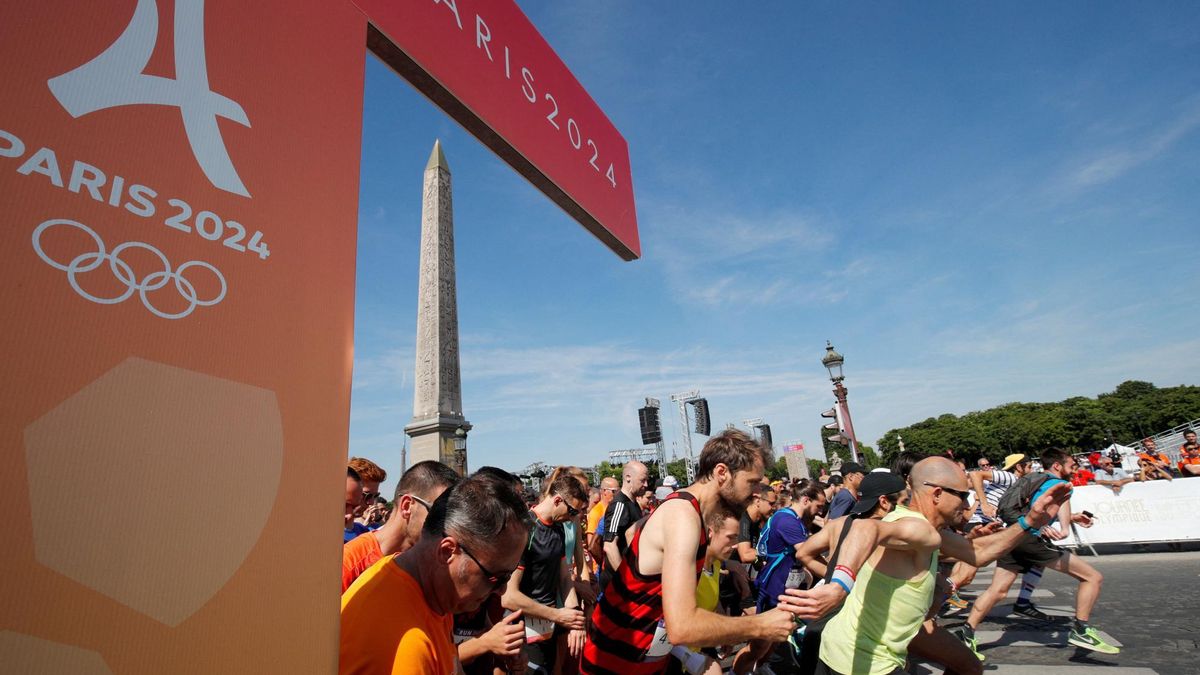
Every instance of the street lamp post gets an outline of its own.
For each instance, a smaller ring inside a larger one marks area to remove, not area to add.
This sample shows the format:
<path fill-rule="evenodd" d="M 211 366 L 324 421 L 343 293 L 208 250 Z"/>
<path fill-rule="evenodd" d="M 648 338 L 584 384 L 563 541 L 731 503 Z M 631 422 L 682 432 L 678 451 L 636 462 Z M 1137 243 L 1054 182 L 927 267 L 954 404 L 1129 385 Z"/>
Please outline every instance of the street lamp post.
<path fill-rule="evenodd" d="M 834 385 L 834 393 L 839 407 L 842 413 L 842 420 L 845 426 L 844 434 L 848 441 L 851 450 L 853 461 L 860 462 L 856 437 L 854 433 L 847 401 L 847 390 L 843 384 L 844 377 L 842 369 L 844 362 L 844 357 L 833 349 L 831 342 L 827 341 L 826 354 L 822 359 L 822 363 L 828 370 L 831 381 Z"/>
<path fill-rule="evenodd" d="M 455 429 L 453 443 L 455 460 L 457 472 L 462 476 L 467 476 L 466 444 L 467 430 L 466 426 L 459 426 Z"/>

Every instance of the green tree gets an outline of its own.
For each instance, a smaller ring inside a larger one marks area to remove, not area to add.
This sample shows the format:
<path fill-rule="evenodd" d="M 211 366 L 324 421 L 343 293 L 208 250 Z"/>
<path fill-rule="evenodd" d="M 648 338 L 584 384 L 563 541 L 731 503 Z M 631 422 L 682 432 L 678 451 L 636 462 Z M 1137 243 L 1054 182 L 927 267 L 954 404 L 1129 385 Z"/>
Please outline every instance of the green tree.
<path fill-rule="evenodd" d="M 687 476 L 686 459 L 678 459 L 667 463 L 666 468 L 669 475 L 675 477 L 680 487 L 688 485 Z"/>
<path fill-rule="evenodd" d="M 1132 380 L 1121 383 L 1111 392 L 1103 393 L 1094 398 L 1074 397 L 1059 402 L 1043 403 L 1013 402 L 959 416 L 946 414 L 886 432 L 878 442 L 883 461 L 890 462 L 898 451 L 901 436 L 907 449 L 925 455 L 935 455 L 952 448 L 957 456 L 972 463 L 977 457 L 986 456 L 994 462 L 1013 452 L 1036 456 L 1046 449 L 1057 448 L 1075 452 L 1085 452 L 1105 447 L 1111 440 L 1128 444 L 1141 438 L 1200 418 L 1200 387 L 1186 386 L 1159 388 L 1148 382 Z"/>
<path fill-rule="evenodd" d="M 777 460 L 766 468 L 765 473 L 767 481 L 782 480 L 786 480 L 789 476 L 785 458 L 781 455 Z"/>
<path fill-rule="evenodd" d="M 608 461 L 603 461 L 596 465 L 596 470 L 601 479 L 609 477 L 615 478 L 619 483 L 622 479 L 622 465 L 612 463 Z"/>

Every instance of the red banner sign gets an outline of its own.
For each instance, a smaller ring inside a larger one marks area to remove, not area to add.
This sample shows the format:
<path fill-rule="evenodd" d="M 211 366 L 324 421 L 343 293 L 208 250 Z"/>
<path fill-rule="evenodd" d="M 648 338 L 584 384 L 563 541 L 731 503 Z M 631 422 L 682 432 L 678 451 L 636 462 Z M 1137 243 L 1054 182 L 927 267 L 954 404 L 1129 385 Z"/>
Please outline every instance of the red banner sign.
<path fill-rule="evenodd" d="M 513 0 L 353 0 L 366 14 L 372 26 L 368 44 L 373 52 L 406 78 L 620 256 L 628 261 L 641 256 L 627 142 Z"/>

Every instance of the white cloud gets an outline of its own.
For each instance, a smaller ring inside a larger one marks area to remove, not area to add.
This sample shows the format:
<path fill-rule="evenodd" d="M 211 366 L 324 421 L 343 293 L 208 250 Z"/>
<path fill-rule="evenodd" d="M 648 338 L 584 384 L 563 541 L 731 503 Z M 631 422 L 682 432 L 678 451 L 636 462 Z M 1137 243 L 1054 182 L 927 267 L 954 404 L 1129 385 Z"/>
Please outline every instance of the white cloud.
<path fill-rule="evenodd" d="M 1082 157 L 1067 169 L 1061 182 L 1063 187 L 1070 191 L 1080 191 L 1108 183 L 1141 166 L 1154 160 L 1171 149 L 1200 125 L 1200 97 L 1192 97 L 1182 107 L 1182 112 L 1164 125 L 1141 133 L 1119 145 L 1113 145 Z"/>

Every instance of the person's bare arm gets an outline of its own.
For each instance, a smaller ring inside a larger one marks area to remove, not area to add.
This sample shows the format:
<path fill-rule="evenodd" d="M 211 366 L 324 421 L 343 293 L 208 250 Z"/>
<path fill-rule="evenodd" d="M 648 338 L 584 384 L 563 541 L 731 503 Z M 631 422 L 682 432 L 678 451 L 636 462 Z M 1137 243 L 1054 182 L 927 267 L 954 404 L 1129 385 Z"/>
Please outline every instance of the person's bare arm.
<path fill-rule="evenodd" d="M 1025 534 L 1025 530 L 1020 525 L 1014 524 L 995 534 L 970 540 L 948 530 L 942 531 L 940 549 L 943 554 L 977 567 L 982 567 L 994 561 L 1017 545 Z M 1059 513 L 1061 505 L 1071 496 L 1071 485 L 1061 482 L 1047 490 L 1032 506 L 1029 512 L 1024 518 L 1027 525 L 1034 529 L 1047 526 Z"/>
<path fill-rule="evenodd" d="M 838 607 L 848 594 L 838 583 L 820 585 L 810 590 L 786 589 L 784 595 L 779 596 L 779 607 L 785 609 L 800 618 L 814 620 L 822 617 Z M 877 546 L 880 522 L 872 519 L 855 519 L 851 531 L 842 541 L 838 550 L 838 565 L 846 567 L 856 574 Z M 850 522 L 848 518 L 841 518 L 841 527 L 849 526 Z"/>
<path fill-rule="evenodd" d="M 841 524 L 836 520 L 810 538 L 796 546 L 796 559 L 817 578 L 823 578 L 827 572 L 826 560 L 820 556 L 830 549 L 830 543 L 833 539 L 832 530 L 836 529 L 840 530 Z"/>
<path fill-rule="evenodd" d="M 621 554 L 619 550 L 617 542 L 615 541 L 605 541 L 603 545 L 603 549 L 608 565 L 608 569 L 615 572 L 621 566 Z"/>
<path fill-rule="evenodd" d="M 742 563 L 749 564 L 754 562 L 757 558 L 757 553 L 753 546 L 748 542 L 743 541 L 737 544 L 736 551 L 739 559 Z"/>
<path fill-rule="evenodd" d="M 992 513 L 988 513 L 989 508 L 984 487 L 985 473 L 986 475 L 986 480 L 993 480 L 993 475 L 991 470 L 983 470 L 967 473 L 977 498 L 977 504 L 985 515 L 991 518 L 995 518 L 995 510 L 993 506 L 991 509 Z"/>
<path fill-rule="evenodd" d="M 750 639 L 782 640 L 786 638 L 794 627 L 791 615 L 778 609 L 747 617 L 727 617 L 698 608 L 695 599 L 696 584 L 695 555 L 700 542 L 700 518 L 687 502 L 673 500 L 659 508 L 663 552 L 662 567 L 662 598 L 666 631 L 672 643 L 699 646 L 717 646 L 736 643 Z"/>
<path fill-rule="evenodd" d="M 585 549 L 584 540 L 586 537 L 575 537 L 575 552 L 573 557 L 575 564 L 575 576 L 581 581 L 590 582 L 591 578 L 591 573 L 589 566 L 586 562 L 584 553 Z M 579 526 L 576 525 L 578 533 Z"/>
<path fill-rule="evenodd" d="M 918 518 L 901 518 L 890 522 L 879 522 L 878 527 L 878 545 L 894 550 L 909 551 L 931 550 L 939 548 L 941 543 L 941 538 L 936 529 L 925 520 Z"/>
<path fill-rule="evenodd" d="M 504 608 L 513 611 L 521 610 L 525 616 L 551 621 L 570 627 L 583 627 L 583 614 L 580 610 L 563 608 L 559 609 L 547 606 L 537 602 L 520 591 L 520 584 L 524 570 L 518 567 L 514 572 L 501 599 Z"/>

